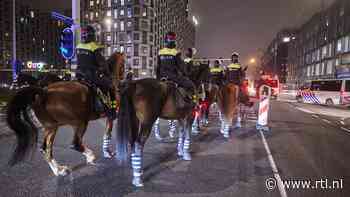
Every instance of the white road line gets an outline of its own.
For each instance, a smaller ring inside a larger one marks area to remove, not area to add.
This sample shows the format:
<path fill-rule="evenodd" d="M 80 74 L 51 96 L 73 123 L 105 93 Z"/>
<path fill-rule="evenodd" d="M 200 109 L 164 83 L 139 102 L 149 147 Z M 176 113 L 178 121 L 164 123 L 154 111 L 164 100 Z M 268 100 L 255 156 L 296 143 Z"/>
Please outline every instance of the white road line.
<path fill-rule="evenodd" d="M 319 118 L 319 116 L 317 115 L 312 115 L 313 118 Z"/>
<path fill-rule="evenodd" d="M 327 122 L 325 123 L 331 124 L 331 121 L 330 121 L 326 119 L 322 119 L 322 121 Z"/>
<path fill-rule="evenodd" d="M 349 133 L 350 133 L 350 129 L 349 129 L 342 127 L 341 128 L 341 129 Z"/>
<path fill-rule="evenodd" d="M 274 160 L 267 142 L 265 137 L 262 131 L 260 130 L 259 130 L 262 140 L 263 143 L 268 156 L 269 162 L 271 167 L 274 174 L 274 176 L 277 182 L 277 184 L 281 197 L 287 197 L 287 193 L 285 189 L 281 178 Z"/>

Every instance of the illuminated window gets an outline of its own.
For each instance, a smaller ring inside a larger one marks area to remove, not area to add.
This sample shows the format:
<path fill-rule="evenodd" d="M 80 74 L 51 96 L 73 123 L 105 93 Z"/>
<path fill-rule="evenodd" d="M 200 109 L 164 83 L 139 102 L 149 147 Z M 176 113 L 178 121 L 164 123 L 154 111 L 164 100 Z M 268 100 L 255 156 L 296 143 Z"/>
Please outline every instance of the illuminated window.
<path fill-rule="evenodd" d="M 114 23 L 114 29 L 117 29 L 118 27 L 118 23 Z"/>
<path fill-rule="evenodd" d="M 35 16 L 34 11 L 31 11 L 30 14 L 31 18 L 34 18 Z"/>
<path fill-rule="evenodd" d="M 125 49 L 123 45 L 121 45 L 120 48 L 120 52 L 123 53 L 124 53 Z"/>
<path fill-rule="evenodd" d="M 94 5 L 94 1 L 92 0 L 90 2 L 90 7 L 93 7 Z"/>
<path fill-rule="evenodd" d="M 100 13 L 96 12 L 96 18 L 100 15 L 98 14 Z"/>
<path fill-rule="evenodd" d="M 120 16 L 124 16 L 125 12 L 124 14 L 124 9 L 121 9 L 120 12 Z"/>
<path fill-rule="evenodd" d="M 127 17 L 130 18 L 132 17 L 132 9 L 133 8 L 129 7 L 127 9 Z"/>
<path fill-rule="evenodd" d="M 120 30 L 123 31 L 125 30 L 124 21 L 120 21 Z"/>
<path fill-rule="evenodd" d="M 111 17 L 111 11 L 110 10 L 106 12 L 108 13 L 106 15 L 109 17 Z"/>
<path fill-rule="evenodd" d="M 100 2 L 100 0 L 96 0 L 96 4 L 99 4 Z"/>
<path fill-rule="evenodd" d="M 342 52 L 342 39 L 339 39 L 337 42 L 337 52 Z"/>
<path fill-rule="evenodd" d="M 117 19 L 118 17 L 118 10 L 116 9 L 114 9 L 114 18 Z"/>
<path fill-rule="evenodd" d="M 111 0 L 108 0 L 108 7 L 111 7 Z"/>
<path fill-rule="evenodd" d="M 132 22 L 130 21 L 127 22 L 127 27 L 131 28 L 130 27 L 132 26 Z"/>
<path fill-rule="evenodd" d="M 125 0 L 123 0 L 119 1 L 121 2 L 121 6 L 124 6 L 125 4 Z"/>

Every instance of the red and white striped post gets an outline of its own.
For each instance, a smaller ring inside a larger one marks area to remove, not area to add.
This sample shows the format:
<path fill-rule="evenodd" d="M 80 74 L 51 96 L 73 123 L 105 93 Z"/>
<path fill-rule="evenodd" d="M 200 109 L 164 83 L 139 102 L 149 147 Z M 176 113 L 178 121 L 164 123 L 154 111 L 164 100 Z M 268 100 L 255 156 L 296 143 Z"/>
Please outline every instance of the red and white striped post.
<path fill-rule="evenodd" d="M 271 87 L 264 85 L 262 85 L 259 89 L 259 97 L 260 95 L 259 102 L 258 120 L 256 126 L 257 130 L 269 131 L 268 122 L 269 105 L 270 101 L 271 91 Z"/>

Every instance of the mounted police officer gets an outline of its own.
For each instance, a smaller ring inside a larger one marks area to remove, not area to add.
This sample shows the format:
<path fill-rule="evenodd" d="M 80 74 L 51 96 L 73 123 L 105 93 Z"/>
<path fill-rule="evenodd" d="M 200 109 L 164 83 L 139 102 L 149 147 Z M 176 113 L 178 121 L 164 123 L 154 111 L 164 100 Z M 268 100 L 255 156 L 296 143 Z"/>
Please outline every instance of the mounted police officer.
<path fill-rule="evenodd" d="M 157 79 L 163 80 L 164 79 L 171 81 L 175 83 L 180 87 L 184 88 L 188 93 L 187 98 L 193 99 L 195 94 L 195 87 L 193 83 L 190 79 L 186 77 L 185 72 L 182 67 L 183 66 L 183 62 L 181 58 L 181 53 L 178 52 L 176 48 L 176 34 L 173 32 L 168 32 L 165 37 L 165 47 L 159 51 L 158 60 L 157 75 Z"/>
<path fill-rule="evenodd" d="M 235 52 L 234 52 L 231 57 L 231 64 L 228 65 L 226 71 L 226 78 L 227 82 L 230 82 L 235 84 L 236 85 L 240 85 L 242 76 L 242 71 L 241 66 L 239 60 L 239 54 Z"/>
<path fill-rule="evenodd" d="M 112 81 L 108 75 L 110 72 L 108 68 L 107 63 L 103 55 L 102 56 L 103 47 L 96 42 L 96 37 L 95 30 L 92 26 L 88 25 L 81 29 L 81 43 L 77 45 L 76 49 L 78 65 L 77 70 L 77 74 L 78 78 L 84 79 L 100 88 L 106 95 L 110 94 L 111 103 L 105 103 L 105 111 L 109 119 L 116 119 L 116 108 L 115 93 L 112 86 Z"/>
<path fill-rule="evenodd" d="M 223 69 L 219 60 L 215 60 L 214 66 L 210 69 L 210 83 L 215 84 L 219 86 L 221 86 L 223 84 L 224 76 L 224 69 Z"/>
<path fill-rule="evenodd" d="M 194 64 L 193 57 L 196 53 L 196 49 L 194 48 L 188 48 L 185 55 L 186 56 L 184 60 L 185 66 L 184 64 L 184 69 L 183 69 L 185 73 L 186 76 L 189 76 L 192 72 Z"/>

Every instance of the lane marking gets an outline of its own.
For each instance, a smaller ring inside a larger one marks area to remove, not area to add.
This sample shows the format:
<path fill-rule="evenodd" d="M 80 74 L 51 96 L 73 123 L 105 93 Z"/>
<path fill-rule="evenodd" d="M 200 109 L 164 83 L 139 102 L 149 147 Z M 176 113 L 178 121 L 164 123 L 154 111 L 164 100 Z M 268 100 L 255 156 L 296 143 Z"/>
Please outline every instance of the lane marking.
<path fill-rule="evenodd" d="M 274 160 L 267 142 L 265 137 L 262 131 L 260 130 L 259 130 L 265 149 L 266 150 L 269 161 L 271 167 L 275 178 L 277 182 L 277 184 L 281 197 L 288 197 L 287 194 L 287 193 L 283 185 L 283 183 L 277 168 L 276 164 Z"/>
<path fill-rule="evenodd" d="M 330 121 L 326 119 L 322 119 L 322 121 L 327 122 L 325 123 L 331 124 L 331 121 Z"/>
<path fill-rule="evenodd" d="M 349 129 L 342 127 L 341 128 L 341 129 L 349 133 L 350 133 L 350 129 Z"/>

